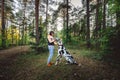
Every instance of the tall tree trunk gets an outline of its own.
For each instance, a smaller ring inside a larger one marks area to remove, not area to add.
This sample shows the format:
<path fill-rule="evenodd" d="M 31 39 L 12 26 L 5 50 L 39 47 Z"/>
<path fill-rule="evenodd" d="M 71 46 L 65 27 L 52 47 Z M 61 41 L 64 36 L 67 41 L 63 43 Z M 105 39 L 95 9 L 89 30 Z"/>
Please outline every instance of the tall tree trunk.
<path fill-rule="evenodd" d="M 27 31 L 28 29 L 26 24 L 25 31 L 25 44 L 27 44 Z"/>
<path fill-rule="evenodd" d="M 12 31 L 11 37 L 12 35 L 12 46 L 14 42 L 14 32 L 12 27 L 11 31 L 12 29 L 11 33 Z"/>
<path fill-rule="evenodd" d="M 24 37 L 24 24 L 21 30 L 22 34 L 21 45 L 25 44 L 24 43 L 24 39 L 23 41 Z"/>
<path fill-rule="evenodd" d="M 4 11 L 4 2 L 6 1 L 2 0 L 2 7 L 1 11 L 2 15 L 2 32 L 1 30 L 2 34 L 2 47 L 5 48 L 6 46 L 6 45 L 5 32 L 5 23 L 4 18 L 5 20 Z"/>
<path fill-rule="evenodd" d="M 103 29 L 107 28 L 106 27 L 106 1 L 108 0 L 104 0 L 103 5 Z"/>
<path fill-rule="evenodd" d="M 47 30 L 48 26 L 48 0 L 45 1 L 47 1 L 46 4 L 46 33 L 48 29 Z"/>
<path fill-rule="evenodd" d="M 67 13 L 66 18 L 67 22 L 66 27 L 66 42 L 70 41 L 69 40 L 69 32 L 68 28 L 69 18 L 68 8 L 69 4 L 68 6 L 69 3 L 68 0 L 67 1 Z"/>
<path fill-rule="evenodd" d="M 24 13 L 23 11 L 24 17 L 23 24 L 22 37 L 22 43 L 23 45 L 26 44 L 25 41 L 25 26 L 26 22 L 25 21 L 26 17 L 25 19 L 26 9 L 26 1 L 24 1 Z"/>
<path fill-rule="evenodd" d="M 35 34 L 35 19 L 33 19 L 33 34 Z"/>
<path fill-rule="evenodd" d="M 100 26 L 99 21 L 99 0 L 97 0 L 96 7 L 96 13 L 95 24 L 96 24 L 94 32 L 94 39 L 96 40 L 95 43 L 96 41 L 95 45 L 97 49 L 98 47 L 98 41 L 97 43 L 98 37 L 98 30 Z"/>
<path fill-rule="evenodd" d="M 86 36 L 87 40 L 87 48 L 90 48 L 90 24 L 89 17 L 90 19 L 89 7 L 89 0 L 86 0 L 87 12 L 87 38 Z"/>
<path fill-rule="evenodd" d="M 99 0 L 97 0 L 96 9 L 96 22 L 95 33 L 96 37 L 97 35 L 97 34 L 99 26 L 99 17 L 98 19 L 99 13 Z"/>
<path fill-rule="evenodd" d="M 116 7 L 118 7 L 116 11 L 116 28 L 119 29 L 120 29 L 120 10 L 119 6 L 120 8 L 120 4 L 119 0 L 115 0 L 114 2 L 115 2 Z"/>
<path fill-rule="evenodd" d="M 66 30 L 65 27 L 66 23 L 65 22 L 65 16 L 66 18 L 65 10 L 63 10 L 63 26 L 64 32 Z M 65 36 L 66 38 L 66 35 Z"/>
<path fill-rule="evenodd" d="M 39 29 L 38 31 L 39 27 L 39 20 L 38 22 L 39 18 L 39 0 L 35 0 L 35 12 L 36 24 L 36 44 L 38 47 L 39 43 Z"/>
<path fill-rule="evenodd" d="M 18 38 L 19 42 L 18 44 L 20 45 L 21 44 L 20 41 L 20 36 L 21 38 L 20 33 L 21 33 L 20 28 L 20 24 L 19 27 L 19 40 Z"/>
<path fill-rule="evenodd" d="M 117 23 L 116 28 L 119 29 L 120 27 L 120 11 L 117 11 L 116 14 L 116 21 Z"/>

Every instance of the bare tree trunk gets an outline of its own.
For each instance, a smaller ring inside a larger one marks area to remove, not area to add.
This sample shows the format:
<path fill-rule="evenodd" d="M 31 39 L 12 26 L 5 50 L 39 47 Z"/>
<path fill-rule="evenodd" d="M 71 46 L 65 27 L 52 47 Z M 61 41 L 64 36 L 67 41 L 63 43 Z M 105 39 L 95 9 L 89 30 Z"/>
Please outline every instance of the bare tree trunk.
<path fill-rule="evenodd" d="M 107 28 L 106 27 L 106 0 L 104 0 L 103 5 L 104 3 L 103 8 L 103 29 Z"/>
<path fill-rule="evenodd" d="M 21 32 L 22 32 L 22 34 L 21 45 L 25 44 L 24 43 L 24 39 L 23 41 L 24 37 L 24 30 L 23 32 L 24 28 L 24 25 Z"/>
<path fill-rule="evenodd" d="M 89 0 L 85 0 L 88 2 L 86 2 L 87 10 L 87 48 L 90 48 L 90 24 L 89 17 L 90 19 L 89 7 Z"/>
<path fill-rule="evenodd" d="M 95 25 L 96 23 L 95 27 L 94 34 L 94 39 L 97 39 L 98 37 L 98 30 L 100 26 L 99 21 L 99 0 L 97 0 L 96 7 L 96 11 L 95 20 Z"/>
<path fill-rule="evenodd" d="M 99 0 L 97 0 L 96 9 L 96 26 L 95 31 L 95 35 L 97 35 L 97 33 L 99 25 L 99 18 L 98 20 L 99 12 Z"/>
<path fill-rule="evenodd" d="M 17 44 L 21 45 L 20 40 L 20 36 L 21 38 L 20 33 L 21 33 L 20 28 L 20 24 L 19 27 L 19 43 Z"/>
<path fill-rule="evenodd" d="M 5 23 L 4 18 L 5 20 L 4 11 L 4 2 L 6 1 L 2 0 L 2 7 L 1 11 L 2 15 L 2 32 L 1 30 L 2 34 L 2 47 L 5 48 L 6 46 L 6 45 L 5 32 Z"/>
<path fill-rule="evenodd" d="M 98 18 L 100 18 L 99 15 L 103 13 L 99 10 L 103 7 L 100 5 L 100 0 L 97 0 L 96 9 L 96 26 L 94 32 L 94 36 L 96 41 L 95 45 L 97 50 L 98 48 L 99 50 L 100 42 L 97 40 L 99 39 L 101 35 L 100 36 L 99 32 L 101 28 L 101 19 Z"/>
<path fill-rule="evenodd" d="M 116 28 L 119 29 L 120 27 L 120 11 L 117 11 L 116 14 L 116 21 L 117 23 Z"/>
<path fill-rule="evenodd" d="M 69 6 L 68 3 L 69 4 L 68 0 L 67 0 L 67 13 L 66 18 L 67 22 L 66 27 L 66 42 L 70 41 L 69 40 L 68 34 L 69 36 L 68 32 L 69 33 L 68 27 L 69 19 L 68 6 Z"/>
<path fill-rule="evenodd" d="M 33 19 L 33 34 L 35 34 L 35 19 Z"/>
<path fill-rule="evenodd" d="M 25 38 L 25 12 L 26 6 L 26 2 L 24 2 L 24 13 L 23 11 L 24 17 L 23 22 L 22 35 L 22 45 L 24 45 L 25 40 L 24 42 Z"/>
<path fill-rule="evenodd" d="M 120 8 L 117 8 L 116 13 L 116 28 L 119 29 L 120 29 Z M 113 2 L 117 2 L 114 4 L 118 6 L 116 7 L 120 7 L 120 3 L 119 0 L 117 0 Z"/>
<path fill-rule="evenodd" d="M 25 31 L 25 44 L 27 44 L 27 31 L 28 29 L 26 24 Z"/>
<path fill-rule="evenodd" d="M 13 27 L 12 29 L 11 33 L 12 31 L 11 37 L 12 35 L 12 46 L 14 42 L 14 36 Z"/>
<path fill-rule="evenodd" d="M 39 0 L 35 0 L 35 12 L 36 24 L 36 44 L 38 47 L 39 43 L 39 29 L 38 31 L 39 27 L 39 20 L 38 22 L 39 18 Z"/>
<path fill-rule="evenodd" d="M 48 0 L 47 0 L 46 5 L 46 31 L 47 33 L 48 23 Z"/>
<path fill-rule="evenodd" d="M 63 26 L 65 31 L 65 24 L 66 26 L 65 19 L 66 15 L 65 14 L 65 10 L 63 10 Z"/>

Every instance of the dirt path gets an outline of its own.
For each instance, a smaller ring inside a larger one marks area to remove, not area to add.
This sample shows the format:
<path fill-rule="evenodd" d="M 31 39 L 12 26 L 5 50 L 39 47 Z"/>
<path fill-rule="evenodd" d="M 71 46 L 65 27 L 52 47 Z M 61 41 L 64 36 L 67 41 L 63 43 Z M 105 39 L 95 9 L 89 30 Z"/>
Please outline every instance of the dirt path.
<path fill-rule="evenodd" d="M 16 47 L 10 48 L 5 50 L 1 50 L 0 53 L 0 80 L 11 80 L 14 75 L 10 74 L 15 72 L 13 70 L 12 68 L 14 68 L 15 64 L 16 59 L 17 61 L 17 56 L 21 54 L 29 51 L 29 46 L 18 46 Z"/>
<path fill-rule="evenodd" d="M 29 51 L 29 46 L 18 46 L 16 47 L 11 48 L 4 50 L 0 50 L 0 58 L 3 58 L 11 56 L 19 53 L 23 53 Z"/>

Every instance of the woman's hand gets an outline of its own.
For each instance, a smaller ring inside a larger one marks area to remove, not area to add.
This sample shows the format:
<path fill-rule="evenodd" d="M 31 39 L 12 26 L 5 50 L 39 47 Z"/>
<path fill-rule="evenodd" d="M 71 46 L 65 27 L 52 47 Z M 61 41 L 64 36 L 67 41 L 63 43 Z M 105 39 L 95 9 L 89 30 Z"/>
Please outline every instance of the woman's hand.
<path fill-rule="evenodd" d="M 57 45 L 58 45 L 56 40 L 54 40 L 54 44 Z"/>

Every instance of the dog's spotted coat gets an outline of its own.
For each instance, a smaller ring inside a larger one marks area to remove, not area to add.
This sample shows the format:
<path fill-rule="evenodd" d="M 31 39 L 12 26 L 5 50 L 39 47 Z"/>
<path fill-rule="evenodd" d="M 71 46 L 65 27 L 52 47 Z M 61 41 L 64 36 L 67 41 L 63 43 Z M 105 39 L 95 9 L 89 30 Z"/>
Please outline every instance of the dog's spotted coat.
<path fill-rule="evenodd" d="M 57 65 L 60 61 L 62 58 L 62 56 L 65 57 L 65 58 L 67 62 L 67 64 L 77 64 L 77 63 L 74 59 L 72 55 L 66 50 L 61 40 L 60 39 L 56 39 L 56 41 L 58 45 L 58 53 L 55 65 Z"/>

